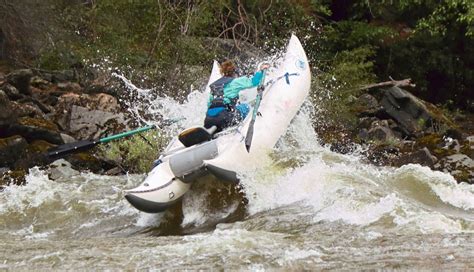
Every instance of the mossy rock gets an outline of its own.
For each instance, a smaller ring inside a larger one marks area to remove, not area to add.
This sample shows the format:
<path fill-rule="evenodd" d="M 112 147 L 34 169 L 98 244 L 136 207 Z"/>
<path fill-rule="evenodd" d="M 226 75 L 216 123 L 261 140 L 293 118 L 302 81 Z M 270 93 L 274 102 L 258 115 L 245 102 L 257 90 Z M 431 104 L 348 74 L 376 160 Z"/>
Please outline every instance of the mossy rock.
<path fill-rule="evenodd" d="M 8 129 L 8 133 L 12 135 L 20 135 L 25 138 L 28 142 L 32 142 L 36 140 L 44 140 L 54 144 L 63 144 L 64 142 L 56 125 L 48 120 L 38 118 L 22 117 L 18 123 L 11 125 Z"/>
<path fill-rule="evenodd" d="M 446 125 L 450 128 L 457 129 L 459 129 L 459 126 L 458 126 L 444 114 L 444 112 L 439 108 L 430 103 L 425 102 L 424 104 L 429 111 L 432 117 L 438 122 L 442 124 Z"/>
<path fill-rule="evenodd" d="M 458 183 L 463 182 L 469 183 L 470 184 L 474 184 L 474 177 L 473 177 L 468 169 L 457 169 L 456 173 L 452 173 L 454 178 L 455 178 Z"/>
<path fill-rule="evenodd" d="M 71 163 L 72 167 L 76 170 L 89 170 L 95 173 L 101 173 L 116 166 L 109 163 L 99 159 L 95 156 L 90 153 L 86 152 L 80 152 L 72 155 L 66 158 L 67 161 Z"/>
<path fill-rule="evenodd" d="M 474 148 L 469 145 L 469 143 L 467 143 L 462 146 L 461 145 L 460 153 L 466 154 L 468 156 L 472 159 L 474 159 Z"/>
<path fill-rule="evenodd" d="M 27 149 L 27 152 L 31 154 L 32 153 L 44 153 L 48 151 L 48 149 L 49 149 L 55 146 L 55 145 L 43 140 L 36 140 L 32 142 L 31 142 Z"/>
<path fill-rule="evenodd" d="M 25 149 L 25 155 L 19 159 L 15 162 L 14 167 L 18 169 L 26 169 L 30 168 L 34 166 L 38 166 L 45 165 L 52 161 L 47 157 L 46 153 L 48 149 L 55 146 L 55 145 L 43 140 L 35 140 L 29 144 Z"/>
<path fill-rule="evenodd" d="M 426 147 L 430 150 L 433 150 L 440 147 L 440 146 L 443 142 L 443 140 L 441 136 L 433 133 L 434 134 L 429 134 L 421 137 L 417 139 L 415 145 L 417 148 L 421 148 Z"/>
<path fill-rule="evenodd" d="M 26 140 L 22 137 L 18 135 L 16 135 L 6 138 L 0 138 L 0 167 L 9 166 L 7 167 L 12 167 L 15 162 L 24 157 L 27 144 Z"/>
<path fill-rule="evenodd" d="M 20 124 L 26 126 L 40 128 L 51 131 L 58 132 L 59 132 L 58 127 L 53 123 L 47 120 L 43 119 L 33 118 L 27 117 L 23 117 L 18 120 L 19 125 Z"/>
<path fill-rule="evenodd" d="M 22 185 L 26 184 L 26 177 L 27 173 L 25 169 L 20 169 L 18 170 L 8 171 L 3 174 L 0 178 L 0 187 L 8 186 L 9 185 L 13 184 L 18 185 Z"/>

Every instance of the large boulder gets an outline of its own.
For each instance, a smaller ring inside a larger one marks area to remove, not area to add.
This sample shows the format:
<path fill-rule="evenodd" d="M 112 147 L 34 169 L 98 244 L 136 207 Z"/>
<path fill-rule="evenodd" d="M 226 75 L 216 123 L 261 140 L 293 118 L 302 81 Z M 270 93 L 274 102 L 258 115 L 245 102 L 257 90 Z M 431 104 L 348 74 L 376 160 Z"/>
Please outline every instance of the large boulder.
<path fill-rule="evenodd" d="M 87 139 L 98 138 L 103 135 L 110 131 L 114 132 L 115 131 L 120 130 L 120 128 L 124 128 L 125 123 L 125 116 L 121 113 L 115 113 L 99 110 L 90 110 L 84 107 L 73 105 L 71 112 L 69 126 L 69 132 L 77 138 L 80 139 Z"/>
<path fill-rule="evenodd" d="M 436 110 L 434 106 L 423 101 L 417 98 L 407 91 L 397 87 L 391 87 L 391 88 L 384 90 L 382 95 L 381 104 L 385 113 L 398 123 L 400 130 L 407 136 L 418 136 L 422 135 L 424 131 L 429 130 L 429 132 L 436 132 L 439 128 L 440 124 L 446 125 L 447 119 Z"/>
<path fill-rule="evenodd" d="M 120 107 L 116 98 L 107 94 L 102 93 L 93 95 L 83 94 L 67 93 L 60 97 L 56 106 L 56 112 L 53 118 L 55 122 L 59 125 L 61 129 L 77 139 L 87 139 L 96 138 L 110 132 L 120 131 L 126 129 L 126 119 L 123 113 L 120 113 Z"/>
<path fill-rule="evenodd" d="M 30 81 L 33 75 L 33 74 L 32 70 L 28 69 L 22 69 L 20 70 L 16 70 L 11 73 L 7 75 L 7 82 L 16 87 L 20 93 L 24 94 L 25 95 L 30 95 L 31 93 L 30 85 Z"/>

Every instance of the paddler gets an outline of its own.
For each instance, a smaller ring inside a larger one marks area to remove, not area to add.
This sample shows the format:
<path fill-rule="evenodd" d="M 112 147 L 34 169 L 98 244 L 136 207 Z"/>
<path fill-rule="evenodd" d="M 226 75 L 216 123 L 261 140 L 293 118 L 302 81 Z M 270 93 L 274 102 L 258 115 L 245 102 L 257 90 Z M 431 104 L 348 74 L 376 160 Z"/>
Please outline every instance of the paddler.
<path fill-rule="evenodd" d="M 206 116 L 204 123 L 205 128 L 217 127 L 216 133 L 224 129 L 237 123 L 246 117 L 249 111 L 249 107 L 247 104 L 238 102 L 239 94 L 240 91 L 258 86 L 263 78 L 263 74 L 265 69 L 269 68 L 269 64 L 262 64 L 259 70 L 251 77 L 244 76 L 238 77 L 236 72 L 236 68 L 234 64 L 231 60 L 225 60 L 220 66 L 221 78 L 210 84 L 210 89 L 211 89 Z"/>

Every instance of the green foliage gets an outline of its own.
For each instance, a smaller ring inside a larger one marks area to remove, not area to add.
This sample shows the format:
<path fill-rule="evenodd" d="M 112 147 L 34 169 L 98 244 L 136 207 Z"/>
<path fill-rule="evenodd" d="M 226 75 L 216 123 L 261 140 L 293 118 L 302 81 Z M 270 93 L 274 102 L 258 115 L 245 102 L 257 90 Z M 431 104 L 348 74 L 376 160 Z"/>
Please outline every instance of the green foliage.
<path fill-rule="evenodd" d="M 129 138 L 117 141 L 113 141 L 105 145 L 101 145 L 99 149 L 100 155 L 114 162 L 122 168 L 133 173 L 141 173 L 148 172 L 154 160 L 158 158 L 159 151 L 163 149 L 168 141 L 168 137 L 162 134 L 158 131 L 149 131 L 139 135 L 135 135 Z"/>
<path fill-rule="evenodd" d="M 65 69 L 79 63 L 86 66 L 98 64 L 120 70 L 132 80 L 147 77 L 170 95 L 178 95 L 168 83 L 184 76 L 190 67 L 209 66 L 210 59 L 224 55 L 211 45 L 214 38 L 234 39 L 236 44 L 247 42 L 268 50 L 282 47 L 290 33 L 296 33 L 302 41 L 313 67 L 319 68 L 316 74 L 339 104 L 344 105 L 356 87 L 369 82 L 387 80 L 389 76 L 398 79 L 411 77 L 417 85 L 418 95 L 432 102 L 441 103 L 449 99 L 457 105 L 468 106 L 468 99 L 473 99 L 474 72 L 472 68 L 474 64 L 474 2 L 467 0 L 406 0 L 350 1 L 308 0 L 275 1 L 263 0 L 235 1 L 231 0 L 185 1 L 145 0 L 141 1 L 119 0 L 103 0 L 84 3 L 80 1 L 57 1 L 55 5 L 67 34 L 56 35 L 54 45 L 44 48 L 38 62 L 39 67 L 49 69 Z M 174 84 L 182 88 L 185 83 Z"/>
<path fill-rule="evenodd" d="M 329 119 L 337 123 L 342 123 L 351 124 L 354 120 L 350 105 L 356 96 L 361 92 L 360 87 L 374 81 L 376 77 L 373 70 L 374 64 L 372 60 L 376 51 L 369 46 L 366 46 L 340 52 L 334 56 L 326 70 L 318 75 L 318 80 L 322 88 L 312 89 L 318 91 L 312 92 L 312 97 L 318 105 L 323 105 L 325 112 L 324 116 Z"/>
<path fill-rule="evenodd" d="M 445 36 L 450 35 L 447 33 L 454 30 L 459 31 L 460 27 L 464 31 L 466 36 L 474 36 L 474 2 L 467 0 L 451 0 L 449 1 L 444 1 L 436 7 L 430 15 L 425 18 L 423 18 L 418 22 L 417 29 L 420 30 L 428 30 L 432 36 L 438 35 Z"/>
<path fill-rule="evenodd" d="M 374 57 L 375 53 L 374 49 L 369 46 L 352 49 L 354 50 L 344 50 L 338 53 L 331 62 L 331 64 L 326 72 L 320 76 L 324 85 L 336 94 L 354 95 L 355 91 L 351 92 L 351 90 L 356 89 L 361 86 L 369 83 L 376 79 L 373 70 L 374 64 L 371 59 Z"/>

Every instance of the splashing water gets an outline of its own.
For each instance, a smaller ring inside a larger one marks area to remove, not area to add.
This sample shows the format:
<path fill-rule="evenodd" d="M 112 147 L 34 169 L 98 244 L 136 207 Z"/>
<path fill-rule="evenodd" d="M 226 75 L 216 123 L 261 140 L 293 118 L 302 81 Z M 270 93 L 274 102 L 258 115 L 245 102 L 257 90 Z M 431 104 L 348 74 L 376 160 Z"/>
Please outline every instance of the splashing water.
<path fill-rule="evenodd" d="M 358 153 L 343 155 L 332 152 L 326 147 L 321 146 L 312 126 L 317 109 L 307 102 L 268 158 L 258 158 L 259 168 L 250 172 L 241 173 L 241 188 L 234 188 L 212 177 L 206 177 L 196 182 L 178 207 L 161 214 L 147 214 L 136 211 L 124 200 L 122 190 L 135 186 L 143 179 L 143 175 L 113 177 L 73 171 L 65 162 L 60 164 L 61 174 L 53 179 L 52 170 L 30 169 L 26 186 L 9 186 L 0 194 L 1 254 L 0 269 L 24 270 L 33 268 L 42 270 L 85 269 L 129 270 L 144 269 L 221 269 L 242 270 L 289 269 L 293 270 L 383 268 L 447 269 L 466 270 L 473 269 L 474 245 L 474 188 L 468 184 L 457 184 L 452 176 L 417 165 L 406 165 L 400 168 L 380 167 L 365 164 Z M 206 106 L 207 93 L 193 89 L 182 103 L 171 98 L 152 95 L 153 90 L 142 90 L 120 76 L 127 85 L 130 95 L 140 98 L 129 104 L 129 112 L 140 121 L 153 124 L 161 119 L 187 118 L 177 124 L 168 127 L 168 134 L 173 135 L 183 128 L 202 123 Z M 160 236 L 164 234 L 181 234 L 173 236 Z"/>

